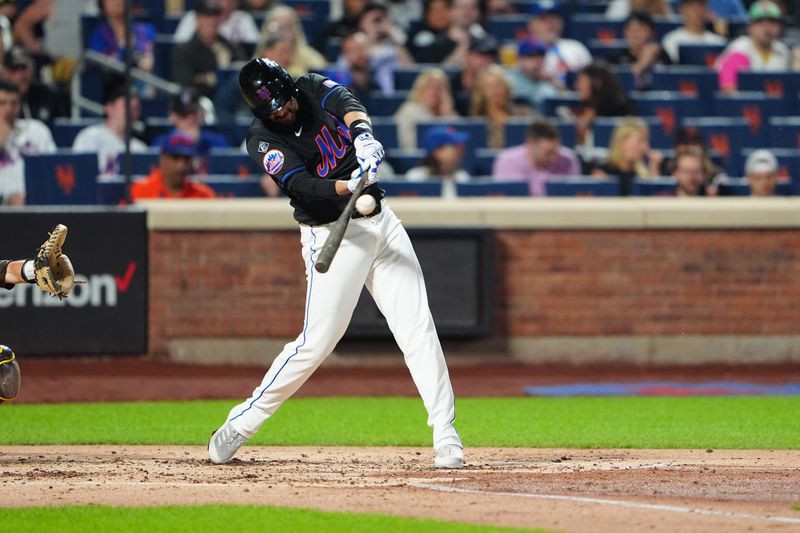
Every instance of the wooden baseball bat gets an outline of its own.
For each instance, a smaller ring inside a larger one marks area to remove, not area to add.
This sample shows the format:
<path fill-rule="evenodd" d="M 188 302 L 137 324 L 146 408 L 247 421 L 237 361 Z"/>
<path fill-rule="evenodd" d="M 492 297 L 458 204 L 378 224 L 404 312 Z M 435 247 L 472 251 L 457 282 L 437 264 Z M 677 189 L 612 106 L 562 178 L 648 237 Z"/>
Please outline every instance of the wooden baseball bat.
<path fill-rule="evenodd" d="M 350 198 L 339 217 L 333 225 L 314 266 L 317 271 L 321 273 L 327 272 L 334 257 L 338 250 L 352 215 L 357 198 L 359 197 L 367 181 L 367 170 L 365 169 Z"/>

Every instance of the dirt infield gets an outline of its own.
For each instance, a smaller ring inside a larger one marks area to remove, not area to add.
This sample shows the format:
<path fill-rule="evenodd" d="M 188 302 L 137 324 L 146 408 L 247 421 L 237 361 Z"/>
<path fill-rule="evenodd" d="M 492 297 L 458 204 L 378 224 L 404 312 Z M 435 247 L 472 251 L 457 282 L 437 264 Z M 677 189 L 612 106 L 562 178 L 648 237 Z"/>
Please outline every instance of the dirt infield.
<path fill-rule="evenodd" d="M 800 527 L 800 513 L 790 506 L 800 501 L 800 451 L 487 449 L 467 449 L 467 468 L 457 471 L 438 471 L 433 468 L 430 448 L 245 447 L 230 465 L 216 466 L 207 461 L 202 447 L 149 446 L 39 446 L 0 448 L 1 483 L 5 489 L 0 505 L 9 507 L 70 504 L 153 505 L 215 503 L 266 504 L 336 511 L 366 512 L 497 525 L 545 528 L 573 532 L 618 531 L 797 531 Z"/>

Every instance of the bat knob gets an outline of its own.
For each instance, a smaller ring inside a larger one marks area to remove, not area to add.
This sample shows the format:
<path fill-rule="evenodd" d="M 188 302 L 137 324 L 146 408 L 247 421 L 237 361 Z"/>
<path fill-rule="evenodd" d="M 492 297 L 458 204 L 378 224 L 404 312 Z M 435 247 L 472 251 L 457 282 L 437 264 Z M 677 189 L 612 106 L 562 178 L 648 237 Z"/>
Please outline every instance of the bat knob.
<path fill-rule="evenodd" d="M 329 270 L 329 265 L 322 262 L 317 262 L 314 264 L 314 268 L 320 273 L 325 273 Z"/>

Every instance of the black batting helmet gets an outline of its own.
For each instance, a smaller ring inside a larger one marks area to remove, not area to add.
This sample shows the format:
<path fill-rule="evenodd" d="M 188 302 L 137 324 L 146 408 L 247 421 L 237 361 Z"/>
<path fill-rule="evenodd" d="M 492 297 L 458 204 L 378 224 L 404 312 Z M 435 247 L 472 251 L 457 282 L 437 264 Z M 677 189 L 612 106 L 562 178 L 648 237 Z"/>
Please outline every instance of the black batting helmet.
<path fill-rule="evenodd" d="M 242 67 L 239 74 L 239 85 L 241 94 L 256 117 L 263 120 L 281 107 L 293 97 L 297 96 L 298 90 L 293 80 L 287 71 L 273 60 L 262 58 L 252 60 Z"/>

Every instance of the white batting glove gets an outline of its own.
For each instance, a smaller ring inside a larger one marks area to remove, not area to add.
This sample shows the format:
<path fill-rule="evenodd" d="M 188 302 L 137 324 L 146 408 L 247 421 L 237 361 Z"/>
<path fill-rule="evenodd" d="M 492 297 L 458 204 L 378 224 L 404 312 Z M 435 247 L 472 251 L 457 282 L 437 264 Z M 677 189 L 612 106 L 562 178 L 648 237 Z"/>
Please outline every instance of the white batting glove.
<path fill-rule="evenodd" d="M 355 154 L 361 167 L 365 167 L 365 162 L 372 160 L 377 161 L 379 165 L 381 163 L 384 157 L 384 149 L 381 143 L 376 140 L 371 133 L 365 132 L 358 135 L 355 139 L 353 144 L 355 149 Z"/>
<path fill-rule="evenodd" d="M 354 193 L 357 185 L 364 173 L 366 172 L 367 180 L 365 188 L 378 182 L 378 169 L 383 159 L 379 160 L 373 160 L 365 161 L 362 166 L 354 170 L 351 174 L 351 179 L 347 181 L 347 187 L 350 193 Z"/>

